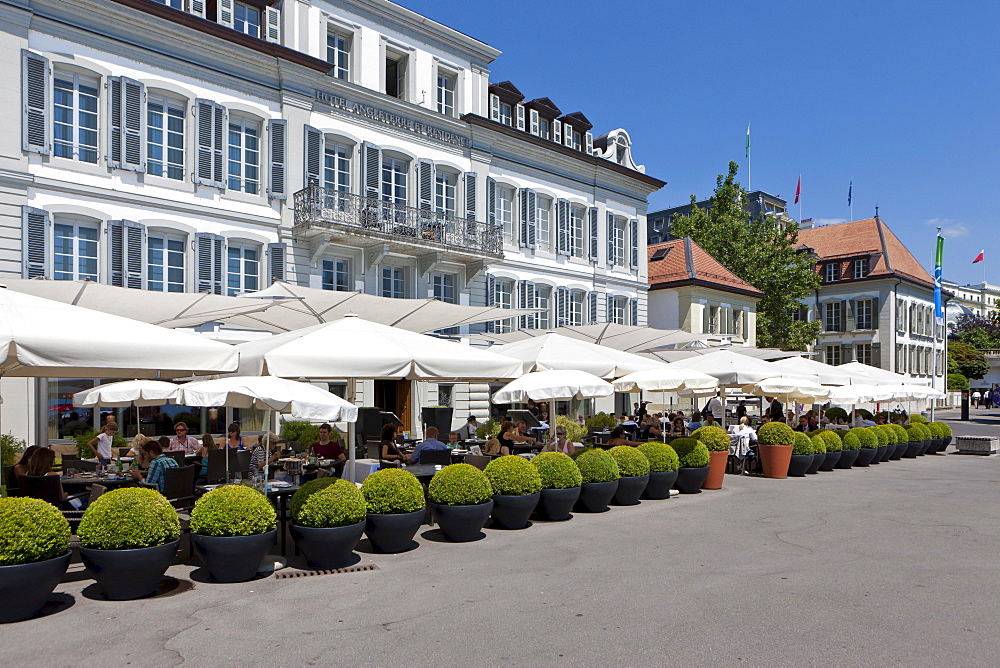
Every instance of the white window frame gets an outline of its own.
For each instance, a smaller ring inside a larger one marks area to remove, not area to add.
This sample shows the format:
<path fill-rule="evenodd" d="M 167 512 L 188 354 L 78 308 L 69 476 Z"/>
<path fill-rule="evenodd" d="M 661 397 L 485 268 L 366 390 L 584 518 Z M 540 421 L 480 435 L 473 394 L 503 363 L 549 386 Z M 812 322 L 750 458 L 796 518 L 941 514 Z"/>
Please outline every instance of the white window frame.
<path fill-rule="evenodd" d="M 505 309 L 509 309 L 513 308 L 514 287 L 514 281 L 506 279 L 497 279 L 494 284 L 494 291 L 495 301 L 494 306 Z M 496 321 L 494 328 L 495 333 L 510 333 L 513 329 L 513 318 Z"/>
<path fill-rule="evenodd" d="M 260 120 L 246 116 L 230 115 L 228 121 L 226 143 L 227 150 L 226 159 L 226 182 L 228 190 L 255 195 L 261 194 L 261 172 L 262 126 Z M 239 141 L 234 143 L 236 137 Z"/>
<path fill-rule="evenodd" d="M 840 263 L 831 262 L 826 264 L 824 267 L 824 282 L 834 282 L 840 280 Z"/>
<path fill-rule="evenodd" d="M 354 34 L 334 25 L 328 25 L 326 48 L 326 62 L 332 66 L 329 75 L 341 80 L 350 81 L 352 69 L 351 64 L 354 38 Z"/>
<path fill-rule="evenodd" d="M 496 208 L 495 215 L 497 225 L 502 226 L 504 241 L 509 244 L 516 243 L 514 223 L 514 201 L 516 197 L 515 190 L 513 187 L 498 183 L 496 187 L 495 204 Z"/>
<path fill-rule="evenodd" d="M 612 323 L 624 325 L 628 324 L 628 298 L 621 296 L 613 296 L 611 299 L 611 321 Z"/>
<path fill-rule="evenodd" d="M 53 223 L 52 236 L 52 279 L 57 280 L 83 280 L 88 279 L 95 282 L 99 282 L 101 261 L 101 231 L 99 223 L 69 218 L 56 218 Z M 57 253 L 56 239 L 72 239 L 72 247 L 68 253 Z M 57 258 L 68 258 L 72 268 L 68 271 L 60 271 L 57 267 Z M 71 231 L 70 235 L 56 236 L 61 227 L 69 227 Z M 83 269 L 83 261 L 92 263 L 92 271 Z M 84 239 L 80 235 L 81 230 L 85 230 L 93 237 Z M 92 254 L 83 252 L 93 250 Z"/>
<path fill-rule="evenodd" d="M 584 220 L 586 213 L 586 208 L 571 203 L 569 213 L 569 237 L 571 248 L 571 255 L 580 258 L 584 257 Z"/>
<path fill-rule="evenodd" d="M 513 126 L 514 105 L 500 100 L 499 107 L 499 122 L 509 126 Z"/>
<path fill-rule="evenodd" d="M 874 326 L 875 319 L 874 308 L 874 299 L 866 298 L 856 300 L 855 305 L 855 329 L 860 330 L 871 330 L 876 329 Z M 863 319 L 867 317 L 867 322 Z"/>
<path fill-rule="evenodd" d="M 408 86 L 410 79 L 409 71 L 411 63 L 409 55 L 405 53 L 389 48 L 384 49 L 383 68 L 383 92 L 388 96 L 403 100 L 409 100 L 408 90 Z M 396 79 L 395 84 L 396 92 L 395 96 L 391 93 L 388 85 L 389 69 L 389 61 L 396 62 Z"/>
<path fill-rule="evenodd" d="M 627 262 L 626 254 L 627 248 L 628 219 L 620 216 L 615 216 L 612 228 L 614 235 L 613 241 L 615 253 L 612 263 L 617 266 L 625 266 Z"/>
<path fill-rule="evenodd" d="M 408 182 L 408 177 L 411 163 L 405 159 L 387 155 L 382 155 L 380 190 L 382 200 L 402 206 L 407 206 L 409 193 Z"/>
<path fill-rule="evenodd" d="M 448 272 L 435 272 L 432 277 L 432 293 L 434 298 L 445 303 L 453 304 L 457 304 L 459 299 L 458 282 L 458 278 L 457 274 Z"/>
<path fill-rule="evenodd" d="M 264 20 L 264 13 L 259 7 L 236 0 L 233 6 L 233 29 L 239 32 L 259 39 L 261 36 L 262 25 Z M 249 20 L 256 16 L 256 25 Z"/>
<path fill-rule="evenodd" d="M 323 143 L 323 184 L 324 188 L 341 192 L 350 192 L 352 180 L 351 167 L 353 163 L 353 146 L 328 135 Z"/>
<path fill-rule="evenodd" d="M 546 285 L 536 284 L 535 288 L 536 308 L 540 310 L 535 316 L 535 325 L 537 329 L 546 330 L 550 329 L 551 325 L 551 307 L 553 287 Z"/>
<path fill-rule="evenodd" d="M 335 291 L 352 291 L 350 267 L 350 262 L 347 258 L 327 257 L 322 260 L 320 271 L 320 289 Z M 341 286 L 340 280 L 343 276 L 343 282 Z"/>
<path fill-rule="evenodd" d="M 170 96 L 148 94 L 146 110 L 147 118 L 147 159 L 146 170 L 149 175 L 172 180 L 183 181 L 186 177 L 186 128 L 187 100 Z M 161 108 L 159 112 L 154 111 L 152 107 L 157 105 Z M 156 150 L 160 151 L 159 160 L 154 157 Z M 159 170 L 154 170 L 154 163 L 159 163 Z M 178 121 L 180 125 L 179 131 L 174 127 Z M 159 133 L 159 141 L 154 139 Z"/>
<path fill-rule="evenodd" d="M 226 243 L 225 255 L 226 267 L 225 289 L 228 296 L 234 296 L 259 290 L 260 286 L 263 249 L 261 244 L 250 241 L 231 240 Z M 232 263 L 234 250 L 237 256 L 238 271 L 233 271 Z M 252 251 L 255 257 L 247 257 Z"/>
<path fill-rule="evenodd" d="M 438 215 L 447 216 L 457 216 L 457 192 L 458 176 L 456 174 L 439 169 L 435 171 L 434 198 L 434 210 Z"/>
<path fill-rule="evenodd" d="M 541 250 L 550 250 L 552 245 L 553 236 L 552 231 L 552 211 L 553 199 L 551 198 L 539 195 L 536 199 L 536 228 L 537 248 Z"/>
<path fill-rule="evenodd" d="M 871 343 L 856 343 L 854 347 L 855 348 L 854 359 L 859 362 L 870 365 L 872 364 L 873 356 L 873 349 Z"/>
<path fill-rule="evenodd" d="M 552 122 L 549 118 L 539 117 L 539 136 L 544 139 L 551 139 L 551 134 Z"/>
<path fill-rule="evenodd" d="M 101 102 L 100 98 L 102 89 L 100 76 L 81 73 L 56 67 L 52 80 L 52 128 L 53 156 L 91 164 L 99 164 L 101 157 L 100 140 Z M 69 122 L 56 122 L 59 110 L 66 110 L 71 118 Z M 70 140 L 59 139 L 57 130 L 61 127 L 69 128 Z M 71 97 L 68 105 L 57 103 L 57 96 L 68 93 Z M 65 81 L 71 83 L 71 88 L 57 86 L 59 81 Z M 93 94 L 83 92 L 83 86 L 93 90 Z"/>
<path fill-rule="evenodd" d="M 146 289 L 151 291 L 168 292 L 185 292 L 187 283 L 187 238 L 183 233 L 168 232 L 156 230 L 148 230 L 146 241 L 146 265 L 144 273 Z M 180 282 L 170 279 L 171 270 L 180 269 Z M 153 269 L 158 267 L 161 272 L 161 278 L 155 282 L 151 276 Z M 179 267 L 170 264 L 171 260 L 179 257 L 181 263 Z M 160 256 L 160 262 L 154 262 L 153 257 L 158 252 Z M 155 248 L 157 242 L 162 242 L 161 248 Z M 160 283 L 160 288 L 154 287 L 154 283 Z"/>
<path fill-rule="evenodd" d="M 841 331 L 842 329 L 844 315 L 843 310 L 843 305 L 839 300 L 835 300 L 824 303 L 824 331 L 831 332 Z M 831 324 L 836 325 L 831 328 Z"/>
<path fill-rule="evenodd" d="M 567 324 L 570 326 L 582 326 L 585 322 L 585 304 L 587 297 L 587 293 L 577 290 L 571 290 L 567 302 Z"/>
<path fill-rule="evenodd" d="M 870 261 L 866 258 L 855 259 L 853 263 L 853 275 L 855 279 L 866 278 L 869 273 L 868 266 Z"/>
<path fill-rule="evenodd" d="M 842 364 L 841 347 L 839 344 L 833 344 L 825 347 L 824 356 L 825 354 L 825 363 L 834 366 Z"/>
<path fill-rule="evenodd" d="M 456 117 L 457 104 L 458 74 L 448 69 L 438 66 L 435 79 L 436 103 L 436 108 L 438 112 L 447 116 L 452 117 Z"/>
<path fill-rule="evenodd" d="M 409 282 L 406 268 L 394 265 L 383 265 L 380 274 L 380 292 L 381 296 L 391 298 L 406 298 L 408 293 Z"/>

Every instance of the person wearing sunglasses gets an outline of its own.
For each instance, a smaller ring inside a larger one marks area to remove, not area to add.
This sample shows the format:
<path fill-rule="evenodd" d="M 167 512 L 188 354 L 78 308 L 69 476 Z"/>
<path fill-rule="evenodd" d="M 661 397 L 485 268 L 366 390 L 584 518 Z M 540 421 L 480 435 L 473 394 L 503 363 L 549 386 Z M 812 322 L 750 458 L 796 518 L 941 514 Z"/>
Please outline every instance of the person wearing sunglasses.
<path fill-rule="evenodd" d="M 179 422 L 174 425 L 175 435 L 170 441 L 169 450 L 182 450 L 189 455 L 197 455 L 202 445 L 198 439 L 188 435 L 188 430 L 187 425 L 183 422 Z"/>
<path fill-rule="evenodd" d="M 568 455 L 572 454 L 575 448 L 574 444 L 568 440 L 565 428 L 559 426 L 555 431 L 553 437 L 545 449 L 547 451 L 561 452 Z"/>

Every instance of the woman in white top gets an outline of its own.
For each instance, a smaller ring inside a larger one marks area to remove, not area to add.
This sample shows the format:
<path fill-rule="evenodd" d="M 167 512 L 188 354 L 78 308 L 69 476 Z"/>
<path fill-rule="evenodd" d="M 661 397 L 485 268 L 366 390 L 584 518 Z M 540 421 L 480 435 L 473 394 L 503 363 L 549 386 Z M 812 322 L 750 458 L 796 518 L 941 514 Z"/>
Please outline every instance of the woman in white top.
<path fill-rule="evenodd" d="M 553 438 L 545 449 L 547 451 L 561 452 L 568 455 L 572 454 L 575 448 L 574 444 L 566 438 L 566 432 L 564 427 L 557 427 Z"/>
<path fill-rule="evenodd" d="M 101 463 L 107 465 L 112 458 L 112 449 L 113 437 L 119 430 L 118 425 L 113 422 L 109 422 L 104 425 L 100 434 L 88 442 L 87 444 Z M 94 447 L 95 443 L 97 446 L 96 451 Z"/>
<path fill-rule="evenodd" d="M 744 436 L 749 436 L 751 442 L 756 442 L 756 433 L 754 429 L 748 425 L 748 418 L 745 416 L 740 418 L 739 425 L 731 428 L 731 433 L 735 435 Z"/>

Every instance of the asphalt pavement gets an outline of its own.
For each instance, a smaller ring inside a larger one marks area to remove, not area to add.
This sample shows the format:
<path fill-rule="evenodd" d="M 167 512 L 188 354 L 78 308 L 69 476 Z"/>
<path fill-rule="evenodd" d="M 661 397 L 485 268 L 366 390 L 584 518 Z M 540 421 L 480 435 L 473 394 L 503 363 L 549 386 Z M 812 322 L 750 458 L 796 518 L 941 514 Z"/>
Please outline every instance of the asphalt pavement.
<path fill-rule="evenodd" d="M 723 489 L 576 517 L 562 524 L 537 522 L 523 531 L 486 530 L 480 542 L 449 545 L 429 526 L 418 536 L 419 548 L 398 556 L 361 552 L 359 565 L 372 564 L 377 570 L 290 578 L 272 576 L 247 583 L 224 585 L 207 582 L 202 569 L 186 564 L 173 565 L 167 575 L 177 578 L 161 596 L 133 602 L 108 602 L 76 564 L 42 618 L 0 627 L 0 665 L 141 665 L 490 664 L 652 664 L 997 665 L 1000 661 L 1000 581 L 997 565 L 1000 531 L 1000 458 L 947 454 L 784 480 L 727 475 Z M 954 433 L 1000 435 L 1000 412 L 983 411 L 970 423 L 952 422 Z M 304 565 L 292 556 L 282 577 Z"/>

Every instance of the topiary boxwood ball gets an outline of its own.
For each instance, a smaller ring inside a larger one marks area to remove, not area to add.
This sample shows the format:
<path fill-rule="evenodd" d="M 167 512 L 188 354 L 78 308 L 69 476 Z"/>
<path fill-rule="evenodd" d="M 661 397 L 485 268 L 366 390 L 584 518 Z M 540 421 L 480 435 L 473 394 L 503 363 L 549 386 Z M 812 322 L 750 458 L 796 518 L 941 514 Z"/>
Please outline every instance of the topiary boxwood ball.
<path fill-rule="evenodd" d="M 681 468 L 701 468 L 709 465 L 710 457 L 708 449 L 700 442 L 692 438 L 679 438 L 672 441 L 670 445 L 677 453 L 679 460 L 679 464 Z"/>
<path fill-rule="evenodd" d="M 57 508 L 45 501 L 26 497 L 0 497 L 0 566 L 24 564 L 49 560 L 63 555 L 67 552 L 71 533 L 68 521 Z"/>
<path fill-rule="evenodd" d="M 869 427 L 868 429 L 876 438 L 877 443 L 876 444 L 877 447 L 886 446 L 889 442 L 889 438 L 886 432 L 882 429 L 877 426 L 875 427 Z"/>
<path fill-rule="evenodd" d="M 823 430 L 822 433 L 824 437 L 827 451 L 830 452 L 839 451 L 843 450 L 841 434 L 835 430 Z"/>
<path fill-rule="evenodd" d="M 953 436 L 951 426 L 944 422 L 938 422 L 943 432 L 945 438 Z"/>
<path fill-rule="evenodd" d="M 911 437 L 911 441 L 915 440 L 919 441 L 930 440 L 931 436 L 930 432 L 926 424 L 915 423 L 906 428 L 908 432 L 913 431 L 919 434 L 919 438 L 915 439 Z"/>
<path fill-rule="evenodd" d="M 534 457 L 530 462 L 538 471 L 543 489 L 567 489 L 580 486 L 582 482 L 582 476 L 578 467 L 573 459 L 569 455 L 559 452 L 543 452 Z"/>
<path fill-rule="evenodd" d="M 930 432 L 932 439 L 940 439 L 944 437 L 944 434 L 940 422 L 929 422 L 926 426 Z"/>
<path fill-rule="evenodd" d="M 581 473 L 583 483 L 610 482 L 620 478 L 620 472 L 617 462 L 607 451 L 597 448 L 590 448 L 576 454 L 576 463 Z"/>
<path fill-rule="evenodd" d="M 811 455 L 815 453 L 813 441 L 807 434 L 800 432 L 796 432 L 794 437 L 793 448 L 793 455 Z"/>
<path fill-rule="evenodd" d="M 852 434 L 857 437 L 859 444 L 859 448 L 875 448 L 878 442 L 877 437 L 866 428 L 856 428 L 849 430 L 848 434 Z"/>
<path fill-rule="evenodd" d="M 413 474 L 405 470 L 392 468 L 376 470 L 363 481 L 361 491 L 365 498 L 368 514 L 403 514 L 417 511 L 426 507 L 423 487 Z"/>
<path fill-rule="evenodd" d="M 866 409 L 860 408 L 855 410 L 856 413 L 866 420 L 873 420 L 873 414 Z"/>
<path fill-rule="evenodd" d="M 760 427 L 757 434 L 758 442 L 765 445 L 773 445 L 792 446 L 794 442 L 795 434 L 794 430 L 786 424 L 781 422 L 769 422 Z"/>
<path fill-rule="evenodd" d="M 675 450 L 670 445 L 657 441 L 651 441 L 638 446 L 639 451 L 643 453 L 649 461 L 650 465 L 650 472 L 670 472 L 677 471 L 680 465 L 678 456 Z"/>
<path fill-rule="evenodd" d="M 619 445 L 611 448 L 609 452 L 618 464 L 620 475 L 623 477 L 640 477 L 648 475 L 650 471 L 650 465 L 649 461 L 643 453 L 635 447 L 626 445 Z"/>
<path fill-rule="evenodd" d="M 855 429 L 851 429 L 843 435 L 842 442 L 842 450 L 859 450 L 861 447 L 861 439 Z"/>
<path fill-rule="evenodd" d="M 431 501 L 443 505 L 477 505 L 487 502 L 493 495 L 493 489 L 489 480 L 483 471 L 469 464 L 460 463 L 446 466 L 435 474 L 428 486 L 428 496 Z"/>
<path fill-rule="evenodd" d="M 353 483 L 340 479 L 334 479 L 334 483 L 312 493 L 301 506 L 295 521 L 300 526 L 315 528 L 330 528 L 356 525 L 365 519 L 367 512 L 367 505 L 361 490 Z"/>
<path fill-rule="evenodd" d="M 730 442 L 728 434 L 724 429 L 714 426 L 703 426 L 692 432 L 689 436 L 704 444 L 709 451 L 728 451 L 730 447 Z"/>
<path fill-rule="evenodd" d="M 542 481 L 537 468 L 533 466 L 527 459 L 514 455 L 507 455 L 493 460 L 485 467 L 484 471 L 492 486 L 494 494 L 505 496 L 525 496 L 537 493 L 542 489 Z"/>
<path fill-rule="evenodd" d="M 838 407 L 831 407 L 825 411 L 825 416 L 832 422 L 836 423 L 837 420 L 842 419 L 847 420 L 847 413 L 845 409 Z"/>
<path fill-rule="evenodd" d="M 908 414 L 908 421 L 912 424 L 916 423 L 925 424 L 929 422 L 927 418 L 922 415 L 918 414 Z"/>
<path fill-rule="evenodd" d="M 223 537 L 256 535 L 266 533 L 276 528 L 277 519 L 275 510 L 266 496 L 254 488 L 246 485 L 224 485 L 206 493 L 196 503 L 191 513 L 190 527 L 192 532 L 199 535 Z"/>
<path fill-rule="evenodd" d="M 103 550 L 123 550 L 153 547 L 173 542 L 180 537 L 180 523 L 176 510 L 161 493 L 153 489 L 133 487 L 108 491 L 96 499 L 87 509 L 77 531 L 82 547 Z"/>
<path fill-rule="evenodd" d="M 332 477 L 325 477 L 312 480 L 302 485 L 292 496 L 289 507 L 289 516 L 293 522 L 297 522 L 299 512 L 311 495 L 335 483 L 339 479 Z"/>
<path fill-rule="evenodd" d="M 814 453 L 826 453 L 826 439 L 823 435 L 822 431 L 818 430 L 814 432 L 813 431 L 810 437 L 813 442 Z"/>
<path fill-rule="evenodd" d="M 886 424 L 884 425 L 878 425 L 875 429 L 885 435 L 886 445 L 894 445 L 898 442 L 898 438 L 894 430 L 891 425 Z"/>

